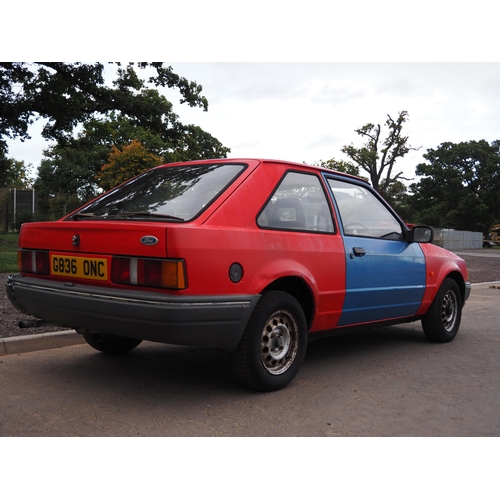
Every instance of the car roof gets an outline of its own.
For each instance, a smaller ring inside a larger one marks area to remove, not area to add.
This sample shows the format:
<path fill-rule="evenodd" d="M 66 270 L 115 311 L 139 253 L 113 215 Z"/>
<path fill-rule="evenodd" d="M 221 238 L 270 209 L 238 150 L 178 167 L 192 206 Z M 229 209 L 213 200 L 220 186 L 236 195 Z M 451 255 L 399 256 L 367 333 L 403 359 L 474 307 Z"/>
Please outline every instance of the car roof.
<path fill-rule="evenodd" d="M 299 168 L 318 172 L 333 173 L 337 175 L 362 182 L 368 185 L 370 184 L 366 180 L 354 175 L 318 166 L 284 160 L 269 159 L 263 158 L 239 158 L 220 158 L 210 159 L 194 160 L 182 162 L 178 162 L 161 165 L 157 168 L 176 166 L 200 164 L 223 163 L 253 163 L 255 166 L 259 164 L 279 164 L 291 167 L 292 168 Z"/>

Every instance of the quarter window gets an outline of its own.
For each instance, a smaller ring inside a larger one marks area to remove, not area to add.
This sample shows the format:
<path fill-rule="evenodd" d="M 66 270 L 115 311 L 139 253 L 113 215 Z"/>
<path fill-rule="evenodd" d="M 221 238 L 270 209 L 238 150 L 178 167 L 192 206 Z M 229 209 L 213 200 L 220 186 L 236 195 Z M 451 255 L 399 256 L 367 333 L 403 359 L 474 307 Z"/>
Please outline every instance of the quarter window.
<path fill-rule="evenodd" d="M 260 227 L 294 230 L 333 233 L 334 231 L 332 217 L 324 191 L 317 176 L 295 172 L 288 172 L 271 198 L 258 217 L 257 222 Z"/>

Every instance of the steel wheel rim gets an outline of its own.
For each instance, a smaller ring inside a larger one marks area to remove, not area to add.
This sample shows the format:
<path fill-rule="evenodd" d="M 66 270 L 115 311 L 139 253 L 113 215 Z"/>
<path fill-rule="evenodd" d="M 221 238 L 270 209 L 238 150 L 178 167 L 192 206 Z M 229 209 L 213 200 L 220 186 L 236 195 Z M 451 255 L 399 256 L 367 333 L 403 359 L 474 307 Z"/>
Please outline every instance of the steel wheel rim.
<path fill-rule="evenodd" d="M 457 297 L 454 291 L 448 290 L 443 299 L 441 312 L 443 325 L 444 329 L 448 332 L 452 331 L 455 325 L 457 318 L 458 304 Z"/>
<path fill-rule="evenodd" d="M 266 321 L 261 335 L 260 344 L 260 354 L 262 363 L 265 369 L 272 375 L 279 375 L 287 371 L 291 366 L 297 355 L 299 343 L 299 328 L 298 323 L 294 316 L 289 311 L 281 310 L 276 312 Z"/>

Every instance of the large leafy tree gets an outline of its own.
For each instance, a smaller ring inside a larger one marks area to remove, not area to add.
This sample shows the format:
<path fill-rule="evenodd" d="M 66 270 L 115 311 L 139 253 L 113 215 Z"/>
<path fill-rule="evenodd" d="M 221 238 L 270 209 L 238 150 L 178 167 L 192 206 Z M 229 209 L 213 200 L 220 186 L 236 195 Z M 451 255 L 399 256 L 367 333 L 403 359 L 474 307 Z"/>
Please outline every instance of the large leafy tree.
<path fill-rule="evenodd" d="M 154 88 L 149 86 L 169 88 L 176 88 L 180 93 L 182 103 L 207 110 L 208 102 L 201 93 L 203 87 L 176 74 L 171 67 L 167 67 L 162 63 L 129 63 L 125 66 L 117 64 L 117 78 L 110 87 L 106 82 L 103 63 L 88 64 L 51 62 L 37 63 L 0 63 L 0 155 L 5 156 L 7 152 L 7 138 L 29 139 L 28 126 L 39 118 L 48 119 L 41 134 L 48 139 L 62 140 L 71 136 L 75 126 L 97 116 L 116 111 L 136 124 L 160 132 L 178 120 L 172 109 L 172 104 Z M 146 78 L 140 78 L 137 70 L 148 70 L 153 72 Z"/>
<path fill-rule="evenodd" d="M 87 200 L 98 193 L 97 177 L 102 166 L 107 162 L 113 147 L 122 148 L 137 139 L 152 154 L 163 157 L 166 162 L 212 157 L 225 157 L 230 150 L 209 134 L 196 126 L 182 124 L 173 110 L 173 104 L 157 91 L 159 87 L 176 89 L 180 96 L 180 102 L 207 111 L 208 103 L 202 92 L 201 86 L 178 75 L 163 63 L 144 63 L 110 64 L 106 67 L 100 63 L 0 63 L 0 161 L 7 158 L 7 139 L 19 138 L 23 140 L 29 139 L 29 125 L 41 118 L 46 120 L 42 133 L 45 138 L 55 140 L 56 144 L 46 150 L 35 186 L 40 196 L 40 207 L 48 209 L 50 198 Z M 105 73 L 116 69 L 116 78 L 111 84 L 105 80 Z M 75 136 L 77 125 L 81 129 Z"/>
<path fill-rule="evenodd" d="M 149 153 L 162 158 L 163 163 L 195 159 L 225 157 L 230 150 L 222 145 L 218 140 L 197 126 L 176 123 L 175 127 L 159 132 L 136 124 L 131 120 L 113 112 L 108 116 L 100 119 L 94 118 L 84 123 L 82 129 L 76 137 L 67 139 L 45 150 L 45 157 L 39 170 L 39 174 L 35 187 L 49 196 L 58 193 L 77 194 L 83 202 L 97 195 L 99 187 L 105 188 L 97 182 L 102 166 L 109 162 L 109 157 L 116 148 L 120 150 L 138 140 Z"/>
<path fill-rule="evenodd" d="M 387 134 L 384 140 L 382 126 L 369 123 L 354 131 L 366 141 L 361 147 L 352 145 L 344 146 L 340 149 L 363 171 L 367 172 L 372 186 L 384 196 L 390 193 L 391 185 L 402 180 L 410 180 L 403 177 L 403 171 L 395 172 L 396 161 L 405 156 L 409 151 L 420 149 L 411 147 L 408 143 L 408 136 L 403 134 L 403 125 L 408 119 L 408 111 L 401 111 L 395 120 L 389 114 L 385 124 Z"/>
<path fill-rule="evenodd" d="M 423 156 L 427 162 L 416 166 L 416 175 L 422 178 L 410 186 L 410 190 L 413 194 L 410 199 L 411 205 L 420 223 L 428 224 L 437 227 L 453 228 L 460 230 L 481 231 L 487 233 L 493 224 L 500 222 L 500 140 L 489 143 L 485 140 L 456 143 L 446 142 L 433 149 L 429 149 Z"/>

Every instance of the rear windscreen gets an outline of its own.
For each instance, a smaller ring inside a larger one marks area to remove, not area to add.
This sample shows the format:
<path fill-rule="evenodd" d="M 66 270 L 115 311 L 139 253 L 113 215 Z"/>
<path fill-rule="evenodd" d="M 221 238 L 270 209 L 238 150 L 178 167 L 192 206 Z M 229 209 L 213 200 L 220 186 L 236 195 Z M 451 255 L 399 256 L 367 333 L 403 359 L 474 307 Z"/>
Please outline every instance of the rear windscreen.
<path fill-rule="evenodd" d="M 71 219 L 102 219 L 153 218 L 185 221 L 193 219 L 219 196 L 246 167 L 242 164 L 228 164 L 224 163 L 166 167 L 153 169 L 129 181 L 123 185 L 92 202 L 80 211 L 72 215 Z"/>

